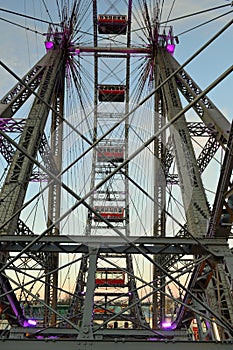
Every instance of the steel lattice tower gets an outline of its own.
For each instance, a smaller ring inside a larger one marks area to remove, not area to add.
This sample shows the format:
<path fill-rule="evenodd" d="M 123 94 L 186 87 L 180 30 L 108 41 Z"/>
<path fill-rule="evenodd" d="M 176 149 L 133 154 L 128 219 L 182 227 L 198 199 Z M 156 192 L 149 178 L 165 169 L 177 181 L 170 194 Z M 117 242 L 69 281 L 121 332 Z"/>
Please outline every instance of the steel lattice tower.
<path fill-rule="evenodd" d="M 109 346 L 140 347 L 165 349 L 169 340 L 174 348 L 185 346 L 221 349 L 232 347 L 233 335 L 233 300 L 232 296 L 233 256 L 229 244 L 233 216 L 232 171 L 233 130 L 228 120 L 207 96 L 211 89 L 232 72 L 232 66 L 203 91 L 185 70 L 188 61 L 181 65 L 173 56 L 178 39 L 173 33 L 172 27 L 160 25 L 160 9 L 157 2 L 152 5 L 150 1 L 108 1 L 108 7 L 99 0 L 91 1 L 91 7 L 84 1 L 74 1 L 60 6 L 60 24 L 49 26 L 45 42 L 46 53 L 23 78 L 18 78 L 2 61 L 0 65 L 19 81 L 0 101 L 0 123 L 1 152 L 7 171 L 2 176 L 0 199 L 1 246 L 0 257 L 0 312 L 7 327 L 0 333 L 6 349 L 19 347 L 20 339 L 24 339 L 24 349 L 35 343 L 39 350 L 45 345 L 51 348 L 64 346 L 96 349 Z M 202 175 L 220 148 L 224 154 L 214 200 L 210 205 Z M 135 46 L 134 25 L 139 22 L 138 10 L 142 17 L 144 41 Z M 182 216 L 169 210 L 170 202 L 179 200 L 183 211 Z M 90 29 L 81 22 L 84 17 L 92 19 L 91 40 L 87 40 Z M 203 144 L 197 157 L 193 140 L 201 136 Z M 189 122 L 185 114 L 192 109 L 198 121 Z M 66 297 L 65 311 L 61 313 L 60 293 Z M 231 25 L 231 21 L 205 45 L 203 49 Z M 74 281 L 74 288 L 67 287 L 66 275 Z M 169 321 L 169 328 L 165 328 L 165 321 Z M 176 225 L 172 236 L 169 232 Z M 75 94 L 70 103 L 66 101 Z M 139 266 L 146 266 L 142 272 Z"/>

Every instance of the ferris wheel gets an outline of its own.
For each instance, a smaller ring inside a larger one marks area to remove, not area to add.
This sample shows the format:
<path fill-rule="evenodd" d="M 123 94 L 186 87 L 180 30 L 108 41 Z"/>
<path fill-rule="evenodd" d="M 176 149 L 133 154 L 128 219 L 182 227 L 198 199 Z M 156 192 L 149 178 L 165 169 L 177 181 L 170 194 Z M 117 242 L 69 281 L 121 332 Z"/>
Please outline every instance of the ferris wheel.
<path fill-rule="evenodd" d="M 232 266 L 231 231 L 233 213 L 232 176 L 232 133 L 231 120 L 209 97 L 213 88 L 229 79 L 233 64 L 225 56 L 222 67 L 216 59 L 216 69 L 226 68 L 219 74 L 214 74 L 214 64 L 197 67 L 202 78 L 206 70 L 211 79 L 205 88 L 200 88 L 198 80 L 189 74 L 187 65 L 195 66 L 196 60 L 223 37 L 228 35 L 232 21 L 227 17 L 232 13 L 231 4 L 225 4 L 187 14 L 179 9 L 179 2 L 94 0 L 96 1 L 53 1 L 18 10 L 2 9 L 4 25 L 25 30 L 28 61 L 30 66 L 26 74 L 18 74 L 10 66 L 11 61 L 1 61 L 1 68 L 17 81 L 0 101 L 1 173 L 0 212 L 1 229 L 0 312 L 6 320 L 3 335 L 10 338 L 16 334 L 33 339 L 52 337 L 64 338 L 84 340 L 113 340 L 121 335 L 125 340 L 140 339 L 148 346 L 148 340 L 165 341 L 171 338 L 180 341 L 227 341 L 233 338 Z M 180 62 L 176 58 L 182 36 L 198 28 L 212 28 L 212 22 L 218 23 L 217 29 L 202 42 L 200 33 L 193 40 L 194 44 L 201 43 L 195 51 L 189 43 L 187 50 L 191 54 Z M 180 26 L 182 32 L 177 34 L 173 25 L 190 19 L 190 27 Z M 36 60 L 34 52 L 40 57 L 38 46 L 43 39 L 45 54 Z M 36 38 L 32 45 L 38 49 L 31 52 L 31 32 Z M 203 15 L 205 20 L 192 23 L 193 19 Z M 177 7 L 176 17 L 171 18 Z"/>

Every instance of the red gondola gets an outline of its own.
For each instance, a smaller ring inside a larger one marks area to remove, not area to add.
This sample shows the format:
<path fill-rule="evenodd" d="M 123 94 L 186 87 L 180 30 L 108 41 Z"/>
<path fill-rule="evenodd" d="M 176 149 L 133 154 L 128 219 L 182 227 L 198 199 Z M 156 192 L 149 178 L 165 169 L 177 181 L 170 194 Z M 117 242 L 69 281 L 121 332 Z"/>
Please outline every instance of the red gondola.
<path fill-rule="evenodd" d="M 99 95 L 99 101 L 104 102 L 124 102 L 125 98 L 125 86 L 123 85 L 99 85 L 98 89 Z"/>
<path fill-rule="evenodd" d="M 114 146 L 110 145 L 112 146 L 104 146 L 98 147 L 97 152 L 97 162 L 106 162 L 110 161 L 120 163 L 124 161 L 124 149 L 122 146 L 116 147 L 118 146 Z"/>
<path fill-rule="evenodd" d="M 115 222 L 122 222 L 124 219 L 124 209 L 123 207 L 109 206 L 97 206 L 94 208 L 104 219 L 105 217 L 108 221 Z M 95 214 L 94 216 L 94 221 L 101 221 Z"/>
<path fill-rule="evenodd" d="M 125 35 L 127 31 L 127 24 L 128 24 L 126 15 L 116 15 L 102 14 L 98 16 L 98 30 L 99 34 L 118 34 Z"/>
<path fill-rule="evenodd" d="M 96 285 L 124 285 L 125 283 L 125 274 L 123 271 L 115 269 L 106 269 L 102 268 L 104 269 L 98 269 L 97 268 L 95 281 Z"/>

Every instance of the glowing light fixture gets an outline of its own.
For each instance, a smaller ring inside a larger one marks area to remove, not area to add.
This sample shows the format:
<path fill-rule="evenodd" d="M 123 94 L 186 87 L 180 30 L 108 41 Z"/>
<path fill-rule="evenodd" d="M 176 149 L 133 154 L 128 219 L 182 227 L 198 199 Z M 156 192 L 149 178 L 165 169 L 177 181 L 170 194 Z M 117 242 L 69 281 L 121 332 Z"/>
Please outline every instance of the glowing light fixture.
<path fill-rule="evenodd" d="M 37 325 L 37 321 L 33 319 L 27 319 L 26 321 L 25 319 L 23 326 L 26 327 L 35 327 Z"/>
<path fill-rule="evenodd" d="M 174 53 L 175 49 L 175 45 L 173 44 L 167 44 L 166 48 L 167 52 L 171 53 L 172 55 Z"/>
<path fill-rule="evenodd" d="M 46 50 L 50 50 L 54 48 L 54 42 L 48 41 L 46 41 L 45 44 Z"/>
<path fill-rule="evenodd" d="M 162 328 L 167 329 L 171 328 L 171 322 L 162 322 Z"/>

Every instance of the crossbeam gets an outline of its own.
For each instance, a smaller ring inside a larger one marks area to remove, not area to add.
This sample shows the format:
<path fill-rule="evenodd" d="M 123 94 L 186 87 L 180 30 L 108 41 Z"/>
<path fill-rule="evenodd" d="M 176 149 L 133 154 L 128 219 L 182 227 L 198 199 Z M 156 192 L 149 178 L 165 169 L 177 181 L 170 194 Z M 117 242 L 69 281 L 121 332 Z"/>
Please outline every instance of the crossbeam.
<path fill-rule="evenodd" d="M 118 54 L 116 53 L 123 54 L 151 54 L 151 50 L 148 46 L 148 48 L 140 47 L 119 47 L 113 46 L 109 45 L 111 46 L 102 47 L 80 46 L 78 46 L 74 48 L 74 52 L 77 54 L 86 53 L 107 53 Z"/>
<path fill-rule="evenodd" d="M 110 253 L 114 251 L 116 253 L 129 253 L 137 254 L 140 252 L 134 246 L 130 246 L 127 242 L 123 242 L 121 237 L 115 236 L 96 236 L 92 237 L 72 235 L 67 236 L 61 235 L 59 236 L 45 236 L 40 239 L 40 241 L 31 246 L 29 251 L 34 252 L 42 251 L 45 252 L 72 253 L 76 252 L 83 253 L 88 253 L 88 246 L 99 246 L 99 251 L 101 252 Z M 194 239 L 181 237 L 128 237 L 134 244 L 144 250 L 146 254 L 194 254 L 198 251 L 199 254 L 207 255 L 211 252 L 216 256 L 221 256 L 221 250 L 227 249 L 228 245 L 224 239 L 219 239 L 203 238 L 200 243 Z M 38 238 L 38 235 L 29 236 L 25 235 L 15 236 L 17 235 L 1 235 L 1 241 L 0 250 L 5 251 L 19 252 L 29 243 Z"/>

